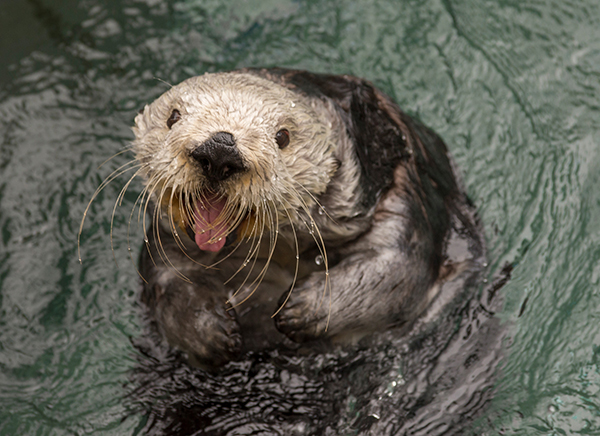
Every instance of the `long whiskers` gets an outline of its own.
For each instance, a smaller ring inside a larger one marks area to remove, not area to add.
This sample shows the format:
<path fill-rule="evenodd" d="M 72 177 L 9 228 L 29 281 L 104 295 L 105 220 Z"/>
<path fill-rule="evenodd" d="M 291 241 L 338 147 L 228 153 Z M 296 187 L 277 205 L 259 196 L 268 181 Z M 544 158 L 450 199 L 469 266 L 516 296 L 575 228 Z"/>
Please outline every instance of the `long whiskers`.
<path fill-rule="evenodd" d="M 270 219 L 270 248 L 268 256 L 264 266 L 252 283 L 248 286 L 253 288 L 246 297 L 232 307 L 231 309 L 239 306 L 249 299 L 253 295 L 260 285 L 266 274 L 275 249 L 279 231 L 278 228 L 279 226 L 278 215 L 275 211 L 275 223 L 273 223 L 273 213 L 269 204 L 265 204 L 265 213 Z"/>
<path fill-rule="evenodd" d="M 133 147 L 129 146 L 118 152 L 114 154 L 98 166 L 97 169 L 98 170 L 104 166 L 106 164 L 115 158 L 123 154 L 131 151 Z"/>
<path fill-rule="evenodd" d="M 313 238 L 321 254 L 325 268 L 325 282 L 323 292 L 320 300 L 314 312 L 317 313 L 322 304 L 327 293 L 329 294 L 329 307 L 325 330 L 327 332 L 331 316 L 332 298 L 332 292 L 330 280 L 329 263 L 325 243 L 319 228 L 311 214 L 309 206 L 298 192 L 293 188 L 291 188 L 301 202 L 301 207 L 309 219 L 310 225 L 304 219 L 300 214 L 298 216 L 309 230 L 309 233 Z M 312 198 L 316 200 L 310 192 L 300 184 L 299 184 Z M 322 206 L 318 205 L 323 209 Z"/>
<path fill-rule="evenodd" d="M 114 260 L 116 265 L 118 266 L 114 249 L 113 233 L 114 221 L 116 211 L 117 207 L 121 205 L 126 192 L 130 185 L 137 175 L 144 169 L 141 164 L 138 169 L 129 180 L 125 183 L 114 204 L 111 216 L 110 227 L 110 242 Z"/>
<path fill-rule="evenodd" d="M 130 213 L 128 222 L 127 235 L 127 247 L 129 254 L 130 260 L 136 271 L 140 277 L 146 284 L 148 283 L 144 276 L 140 272 L 134 259 L 132 253 L 131 242 L 130 238 L 131 232 L 131 224 L 136 207 L 139 202 L 139 209 L 141 209 L 144 196 L 147 191 L 149 185 L 146 185 L 142 191 L 138 195 L 135 201 Z M 153 264 L 156 266 L 156 264 L 150 250 L 147 251 Z M 148 241 L 146 237 L 144 238 L 146 250 L 148 248 Z M 139 223 L 139 214 L 138 216 L 138 225 Z"/>
<path fill-rule="evenodd" d="M 300 258 L 299 253 L 299 249 L 297 236 L 294 224 L 292 219 L 287 208 L 286 207 L 285 211 L 291 226 L 294 238 L 296 256 L 295 257 L 295 270 L 293 279 L 289 290 L 283 303 L 279 307 L 275 313 L 270 317 L 273 318 L 281 311 L 286 304 L 290 297 L 293 291 L 297 278 L 299 267 L 299 260 Z"/>
<path fill-rule="evenodd" d="M 259 255 L 259 250 L 264 232 L 265 214 L 265 210 L 261 208 L 262 217 L 257 210 L 256 214 L 257 218 L 254 224 L 254 232 L 262 224 L 262 228 L 258 234 L 258 238 L 254 238 L 250 250 L 243 263 L 238 269 L 225 283 L 226 284 L 230 282 L 241 270 L 247 266 L 252 258 L 252 264 L 242 283 L 238 287 L 232 296 L 227 302 L 228 303 L 240 292 L 251 275 Z"/>
<path fill-rule="evenodd" d="M 136 209 L 138 214 L 138 225 L 141 224 L 147 249 L 152 257 L 153 252 L 183 280 L 191 284 L 190 278 L 173 263 L 163 242 L 159 222 L 165 220 L 178 248 L 191 261 L 205 268 L 214 268 L 234 254 L 245 240 L 249 242 L 247 253 L 239 267 L 223 284 L 229 283 L 248 266 L 247 272 L 228 302 L 232 301 L 244 289 L 244 295 L 232 308 L 240 306 L 254 294 L 265 278 L 277 245 L 281 217 L 291 226 L 296 260 L 290 288 L 283 302 L 271 317 L 275 317 L 286 306 L 297 283 L 300 263 L 299 225 L 303 226 L 311 236 L 322 258 L 325 269 L 325 283 L 316 311 L 320 308 L 327 294 L 329 295 L 329 310 L 325 331 L 329 326 L 332 303 L 332 291 L 329 273 L 329 261 L 324 237 L 313 215 L 315 205 L 332 219 L 314 195 L 299 183 L 296 187 L 289 185 L 282 187 L 284 195 L 275 199 L 263 200 L 257 204 L 237 199 L 227 198 L 218 216 L 202 225 L 218 229 L 223 228 L 223 232 L 215 232 L 213 239 L 225 237 L 238 230 L 243 222 L 247 223 L 237 243 L 228 253 L 210 265 L 203 265 L 187 252 L 187 244 L 181 239 L 180 230 L 191 227 L 197 231 L 198 227 L 197 220 L 208 216 L 195 210 L 203 205 L 209 206 L 225 199 L 223 192 L 214 193 L 198 185 L 192 187 L 178 186 L 174 175 L 150 175 L 135 201 L 129 217 L 127 236 L 127 245 L 130 253 L 131 222 Z M 84 213 L 78 236 L 78 250 L 84 222 L 92 203 L 102 190 L 116 178 L 131 170 L 136 171 L 126 182 L 119 193 L 112 210 L 110 235 L 111 247 L 115 261 L 113 231 L 116 208 L 122 204 L 126 194 L 134 179 L 148 170 L 148 166 L 140 164 L 133 160 L 117 168 L 103 181 L 94 194 Z M 269 247 L 259 271 L 255 272 L 268 227 Z M 150 250 L 149 236 L 153 238 L 157 250 Z M 151 217 L 150 224 L 145 221 L 147 216 Z M 149 207 L 156 202 L 149 215 Z"/>
<path fill-rule="evenodd" d="M 162 218 L 162 208 L 159 206 L 157 206 L 154 211 L 153 222 L 153 235 L 157 248 L 159 255 L 165 264 L 171 267 L 179 277 L 183 280 L 188 283 L 192 283 L 192 281 L 175 266 L 169 258 L 165 250 L 160 234 L 159 226 L 159 222 Z M 161 188 L 159 195 L 157 196 L 159 205 L 167 190 L 168 183 L 164 183 Z"/>
<path fill-rule="evenodd" d="M 97 197 L 103 189 L 107 186 L 114 180 L 123 174 L 135 168 L 137 161 L 135 160 L 131 160 L 113 171 L 110 175 L 106 177 L 98 187 L 89 202 L 85 210 L 80 224 L 77 241 L 78 249 L 78 258 L 80 263 L 82 263 L 81 252 L 81 237 L 86 218 L 89 210 L 92 204 Z"/>

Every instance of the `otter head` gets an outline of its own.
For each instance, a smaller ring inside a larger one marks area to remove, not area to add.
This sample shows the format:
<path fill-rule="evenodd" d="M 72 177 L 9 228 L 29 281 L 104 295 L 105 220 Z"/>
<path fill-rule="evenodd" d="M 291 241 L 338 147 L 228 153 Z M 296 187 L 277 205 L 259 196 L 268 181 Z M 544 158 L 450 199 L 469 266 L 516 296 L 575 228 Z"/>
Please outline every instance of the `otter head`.
<path fill-rule="evenodd" d="M 143 110 L 135 119 L 133 148 L 140 165 L 140 171 L 146 180 L 147 198 L 152 197 L 158 206 L 156 210 L 175 232 L 177 227 L 187 232 L 202 251 L 218 251 L 223 247 L 227 236 L 235 231 L 238 238 L 259 236 L 266 229 L 273 230 L 287 224 L 307 224 L 304 216 L 310 216 L 309 208 L 314 205 L 315 197 L 324 193 L 337 167 L 334 151 L 337 145 L 325 105 L 311 100 L 281 85 L 248 73 L 229 73 L 207 74 L 189 79 L 172 88 Z"/>

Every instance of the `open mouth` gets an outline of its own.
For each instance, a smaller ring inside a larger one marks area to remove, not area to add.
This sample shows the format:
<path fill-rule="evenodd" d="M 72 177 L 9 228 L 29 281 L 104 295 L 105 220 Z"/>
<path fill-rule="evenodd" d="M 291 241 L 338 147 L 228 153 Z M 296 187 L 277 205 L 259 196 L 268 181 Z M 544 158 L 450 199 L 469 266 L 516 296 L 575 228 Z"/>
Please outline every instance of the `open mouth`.
<path fill-rule="evenodd" d="M 229 223 L 223 213 L 227 202 L 227 197 L 222 197 L 213 196 L 208 198 L 199 200 L 195 203 L 194 212 L 194 221 L 193 225 L 194 239 L 199 249 L 205 251 L 218 252 L 224 247 L 229 229 Z"/>
<path fill-rule="evenodd" d="M 238 212 L 228 204 L 228 197 L 205 190 L 202 195 L 189 196 L 184 200 L 182 195 L 171 195 L 172 190 L 166 190 L 160 201 L 162 210 L 168 212 L 173 224 L 177 226 L 194 241 L 201 251 L 217 252 L 227 245 L 243 239 L 255 236 L 261 228 L 257 223 L 255 213 L 250 210 L 243 213 Z"/>

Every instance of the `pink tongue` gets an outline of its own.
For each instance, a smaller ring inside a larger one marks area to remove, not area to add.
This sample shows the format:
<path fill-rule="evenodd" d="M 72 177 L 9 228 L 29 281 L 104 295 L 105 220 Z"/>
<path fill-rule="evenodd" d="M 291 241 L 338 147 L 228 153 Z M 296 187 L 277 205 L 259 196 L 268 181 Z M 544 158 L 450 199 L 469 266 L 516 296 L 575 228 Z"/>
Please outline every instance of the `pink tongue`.
<path fill-rule="evenodd" d="M 226 198 L 215 198 L 205 201 L 199 200 L 196 205 L 194 230 L 195 234 L 195 242 L 201 250 L 216 252 L 222 249 L 225 244 L 228 227 L 227 223 L 222 220 L 217 220 L 224 208 L 226 203 Z M 220 222 L 215 224 L 215 220 Z"/>

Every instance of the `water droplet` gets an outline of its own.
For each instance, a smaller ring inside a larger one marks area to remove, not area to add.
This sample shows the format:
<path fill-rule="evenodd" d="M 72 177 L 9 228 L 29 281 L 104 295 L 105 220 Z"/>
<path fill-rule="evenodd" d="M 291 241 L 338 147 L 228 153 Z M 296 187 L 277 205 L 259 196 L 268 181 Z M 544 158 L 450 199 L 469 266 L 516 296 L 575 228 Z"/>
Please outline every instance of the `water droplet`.
<path fill-rule="evenodd" d="M 248 261 L 247 260 L 243 262 L 243 267 L 246 267 L 248 265 Z"/>
<path fill-rule="evenodd" d="M 144 237 L 144 241 L 145 243 L 149 243 L 149 241 L 147 237 Z"/>
<path fill-rule="evenodd" d="M 220 237 L 216 242 L 218 242 L 222 240 L 223 238 L 224 237 Z"/>
<path fill-rule="evenodd" d="M 379 418 L 381 417 L 377 414 L 374 413 L 370 415 L 372 417 L 377 420 L 381 419 Z"/>
<path fill-rule="evenodd" d="M 325 211 L 323 207 L 322 207 L 318 209 L 318 214 L 320 215 L 324 215 Z"/>
<path fill-rule="evenodd" d="M 296 106 L 295 102 L 292 101 L 291 103 L 291 107 L 294 108 Z"/>
<path fill-rule="evenodd" d="M 300 258 L 300 256 L 298 255 L 296 255 L 296 259 L 299 260 Z"/>
<path fill-rule="evenodd" d="M 325 275 L 326 273 L 326 276 L 329 276 L 329 271 L 326 271 Z"/>
<path fill-rule="evenodd" d="M 406 136 L 404 135 L 402 135 L 402 141 L 406 141 Z"/>
<path fill-rule="evenodd" d="M 203 228 L 200 233 L 203 234 L 205 233 L 205 231 Z"/>
<path fill-rule="evenodd" d="M 483 283 L 488 283 L 488 279 L 486 278 L 484 278 L 483 281 Z"/>
<path fill-rule="evenodd" d="M 321 255 L 317 255 L 315 258 L 315 263 L 318 265 L 322 265 L 323 261 L 323 256 Z"/>
<path fill-rule="evenodd" d="M 132 251 L 131 247 L 128 247 L 128 251 L 132 252 L 130 251 Z"/>
<path fill-rule="evenodd" d="M 486 263 L 485 261 L 483 264 L 483 267 L 487 267 L 488 265 L 487 261 Z"/>
<path fill-rule="evenodd" d="M 550 413 L 554 413 L 558 410 L 556 406 L 552 405 L 551 404 L 548 408 L 548 410 Z"/>

